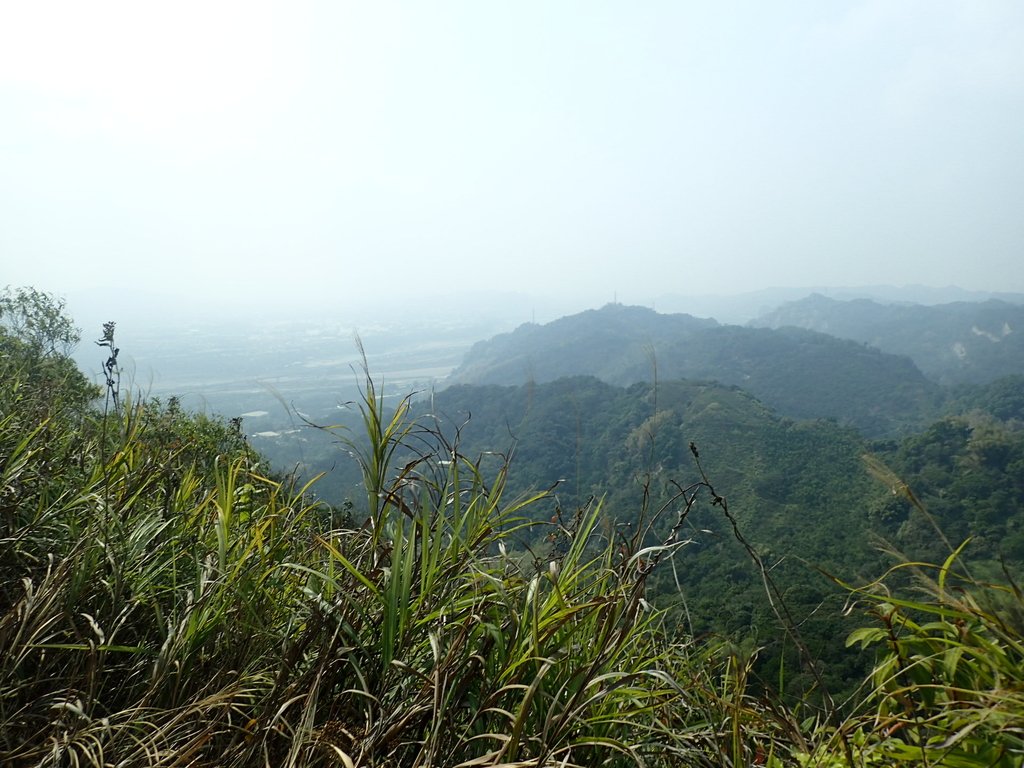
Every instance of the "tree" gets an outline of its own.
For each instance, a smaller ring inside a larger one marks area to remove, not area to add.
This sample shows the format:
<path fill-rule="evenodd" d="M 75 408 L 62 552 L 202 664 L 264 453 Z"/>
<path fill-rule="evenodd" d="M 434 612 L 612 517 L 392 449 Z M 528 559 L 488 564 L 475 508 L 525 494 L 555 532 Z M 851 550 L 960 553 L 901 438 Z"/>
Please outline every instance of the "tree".
<path fill-rule="evenodd" d="M 0 413 L 10 412 L 14 404 L 20 402 L 19 412 L 33 414 L 33 418 L 39 421 L 60 411 L 78 412 L 99 395 L 99 389 L 88 381 L 69 356 L 80 339 L 80 333 L 66 313 L 64 300 L 30 287 L 13 289 L 7 287 L 0 295 L 0 376 L 6 384 L 0 395 Z"/>
<path fill-rule="evenodd" d="M 81 338 L 79 331 L 65 312 L 65 301 L 50 294 L 28 287 L 14 289 L 7 287 L 0 296 L 0 328 L 6 336 L 14 338 L 27 345 L 30 351 L 42 357 L 68 357 Z"/>

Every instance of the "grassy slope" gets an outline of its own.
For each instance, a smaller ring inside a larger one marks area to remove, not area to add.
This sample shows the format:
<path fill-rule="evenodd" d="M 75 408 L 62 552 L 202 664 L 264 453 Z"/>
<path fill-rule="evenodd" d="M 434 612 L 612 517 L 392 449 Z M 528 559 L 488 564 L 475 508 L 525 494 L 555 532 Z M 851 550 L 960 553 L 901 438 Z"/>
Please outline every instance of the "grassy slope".
<path fill-rule="evenodd" d="M 671 642 L 642 598 L 649 570 L 638 568 L 634 552 L 602 544 L 599 510 L 578 519 L 557 556 L 537 564 L 500 544 L 516 528 L 520 505 L 502 499 L 503 472 L 484 477 L 462 456 L 428 457 L 398 473 L 389 458 L 413 433 L 402 419 L 386 419 L 368 384 L 363 462 L 368 525 L 339 529 L 303 493 L 269 477 L 232 428 L 158 404 L 123 401 L 105 416 L 78 402 L 67 408 L 51 395 L 65 390 L 62 380 L 31 388 L 25 375 L 35 363 L 5 356 L 3 448 L 0 623 L 0 764 L 16 766 L 61 764 L 108 765 L 541 765 L 720 763 L 724 753 L 739 761 L 789 724 L 757 706 L 731 676 L 732 662 L 713 645 L 685 646 Z M 733 735 L 720 728 L 729 711 L 741 711 L 760 726 L 749 734 Z"/>
<path fill-rule="evenodd" d="M 843 721 L 754 696 L 749 691 L 749 652 L 663 630 L 663 615 L 647 606 L 647 584 L 670 567 L 686 522 L 703 499 L 728 509 L 701 474 L 665 508 L 670 529 L 655 538 L 642 526 L 628 534 L 602 529 L 599 508 L 557 522 L 552 552 L 538 561 L 509 547 L 535 499 L 510 500 L 501 468 L 485 473 L 453 443 L 410 464 L 393 460 L 424 442 L 403 408 L 390 419 L 368 378 L 364 402 L 366 441 L 362 446 L 367 525 L 340 528 L 300 490 L 268 476 L 231 426 L 182 413 L 172 404 L 121 401 L 99 413 L 85 403 L 89 388 L 55 355 L 32 348 L 4 329 L 0 340 L 0 765 L 404 765 L 1021 765 L 1022 655 L 1019 594 L 956 577 L 952 558 L 922 596 L 907 600 L 877 583 L 854 593 L 877 620 L 854 639 L 878 650 L 878 665 L 853 713 Z"/>

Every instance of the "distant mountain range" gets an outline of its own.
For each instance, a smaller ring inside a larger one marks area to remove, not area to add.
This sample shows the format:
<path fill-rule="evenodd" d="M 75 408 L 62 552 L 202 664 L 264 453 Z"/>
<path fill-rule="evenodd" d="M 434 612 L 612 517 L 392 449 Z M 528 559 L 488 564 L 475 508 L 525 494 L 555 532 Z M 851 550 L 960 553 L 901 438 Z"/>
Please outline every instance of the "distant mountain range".
<path fill-rule="evenodd" d="M 751 322 L 752 326 L 776 329 L 795 327 L 820 332 L 870 345 L 888 353 L 908 356 L 930 378 L 942 384 L 985 383 L 1003 376 L 1024 373 L 1024 305 L 994 299 L 981 302 L 958 302 L 933 306 L 910 304 L 886 304 L 866 299 L 842 301 L 816 294 L 797 301 L 789 302 Z"/>
<path fill-rule="evenodd" d="M 591 375 L 615 385 L 673 379 L 711 380 L 743 388 L 785 416 L 797 418 L 831 418 L 875 436 L 896 434 L 924 423 L 936 413 L 942 399 L 940 387 L 922 374 L 908 357 L 886 353 L 863 344 L 800 328 L 777 329 L 730 326 L 684 314 L 659 314 L 650 309 L 611 304 L 603 308 L 565 317 L 545 325 L 525 324 L 513 331 L 473 345 L 462 363 L 447 379 L 448 384 L 515 384 L 552 381 L 564 376 Z"/>
<path fill-rule="evenodd" d="M 981 302 L 993 299 L 1024 305 L 1024 293 L 969 290 L 953 286 L 939 287 L 916 285 L 893 286 L 889 285 L 870 286 L 818 287 L 776 287 L 730 295 L 692 295 L 664 294 L 657 298 L 655 308 L 662 312 L 684 312 L 702 317 L 712 317 L 723 323 L 745 324 L 778 308 L 786 303 L 800 300 L 815 293 L 839 301 L 866 299 L 884 304 L 904 304 L 937 305 L 958 302 Z"/>

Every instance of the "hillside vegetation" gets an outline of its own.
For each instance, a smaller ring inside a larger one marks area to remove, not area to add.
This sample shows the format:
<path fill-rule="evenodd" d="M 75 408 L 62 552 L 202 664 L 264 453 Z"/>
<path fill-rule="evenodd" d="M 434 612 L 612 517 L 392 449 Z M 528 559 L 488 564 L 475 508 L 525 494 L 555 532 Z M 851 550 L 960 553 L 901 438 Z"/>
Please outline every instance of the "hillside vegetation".
<path fill-rule="evenodd" d="M 907 304 L 886 304 L 864 299 L 841 301 L 818 295 L 813 295 L 798 301 L 789 302 L 754 321 L 750 325 L 769 328 L 797 327 L 867 344 L 885 352 L 910 357 L 924 374 L 942 384 L 984 383 L 1024 371 L 1024 305 L 994 299 L 983 302 L 958 302 L 934 306 Z"/>
<path fill-rule="evenodd" d="M 824 334 L 793 328 L 778 330 L 723 325 L 682 315 L 662 315 L 648 309 L 613 304 L 541 325 L 528 324 L 475 345 L 446 382 L 453 384 L 516 384 L 551 381 L 565 376 L 590 375 L 618 385 L 674 379 L 711 380 L 743 388 L 783 415 L 795 418 L 832 418 L 872 436 L 895 435 L 925 423 L 937 413 L 943 396 L 937 384 L 930 381 L 906 358 Z"/>
<path fill-rule="evenodd" d="M 407 399 L 385 413 L 383 394 L 367 374 L 361 406 L 363 437 L 348 440 L 362 473 L 362 494 L 347 511 L 318 503 L 286 477 L 274 477 L 234 423 L 186 413 L 173 401 L 142 400 L 121 389 L 114 323 L 108 323 L 98 341 L 109 356 L 102 393 L 83 378 L 66 357 L 78 335 L 53 299 L 34 290 L 4 293 L 0 311 L 0 764 L 14 766 L 462 766 L 1021 765 L 1024 760 L 1021 598 L 1018 590 L 972 579 L 953 551 L 935 566 L 903 564 L 880 580 L 846 588 L 857 624 L 848 641 L 874 654 L 856 697 L 842 709 L 822 690 L 817 703 L 789 703 L 751 677 L 758 650 L 713 634 L 692 634 L 649 599 L 686 552 L 690 515 L 715 512 L 746 543 L 737 508 L 690 447 L 691 463 L 662 467 L 676 479 L 664 501 L 638 501 L 639 514 L 625 530 L 598 504 L 559 503 L 563 513 L 537 526 L 535 508 L 550 509 L 546 493 L 516 494 L 509 486 L 509 465 L 499 457 L 476 456 L 426 415 L 415 418 Z M 821 679 L 764 554 L 748 543 L 748 554 L 773 603 L 780 633 L 799 649 L 803 675 Z M 707 411 L 719 394 L 681 383 L 675 407 Z M 898 496 L 924 515 L 918 497 L 898 488 Z M 728 595 L 702 595 L 731 611 Z M 644 393 L 636 390 L 637 410 L 651 412 Z M 539 539 L 551 546 L 546 553 L 525 548 Z M 748 418 L 775 419 L 754 406 Z M 700 451 L 714 456 L 713 438 Z"/>
<path fill-rule="evenodd" d="M 429 407 L 444 432 L 457 435 L 469 453 L 500 449 L 514 456 L 510 489 L 553 488 L 551 495 L 532 508 L 537 519 L 551 519 L 599 497 L 608 516 L 625 524 L 642 516 L 642 501 L 655 508 L 673 497 L 673 482 L 689 473 L 693 460 L 690 443 L 700 446 L 705 468 L 727 492 L 741 530 L 771 569 L 794 614 L 803 618 L 802 633 L 822 665 L 823 674 L 835 690 L 845 690 L 862 675 L 867 661 L 848 652 L 841 641 L 851 626 L 839 616 L 846 594 L 820 572 L 865 579 L 883 570 L 888 560 L 878 548 L 883 543 L 914 559 L 943 559 L 949 552 L 935 526 L 956 542 L 973 535 L 971 554 L 976 561 L 1024 563 L 1019 512 L 1024 504 L 1024 430 L 979 408 L 984 403 L 1005 414 L 1010 390 L 1024 397 L 1024 388 L 998 387 L 1003 397 L 976 396 L 968 416 L 951 416 L 900 442 L 871 443 L 853 430 L 828 421 L 798 421 L 782 418 L 741 389 L 708 382 L 676 381 L 615 387 L 588 376 L 517 387 L 454 386 L 434 395 Z M 712 632 L 761 647 L 757 672 L 773 682 L 787 653 L 797 663 L 766 600 L 757 568 L 727 522 L 713 508 L 696 507 L 684 530 L 688 544 L 673 560 L 673 570 L 652 579 L 651 600 L 684 610 L 688 632 Z M 926 501 L 928 515 L 893 490 L 902 476 Z M 803 698 L 818 681 L 791 674 L 785 689 Z"/>

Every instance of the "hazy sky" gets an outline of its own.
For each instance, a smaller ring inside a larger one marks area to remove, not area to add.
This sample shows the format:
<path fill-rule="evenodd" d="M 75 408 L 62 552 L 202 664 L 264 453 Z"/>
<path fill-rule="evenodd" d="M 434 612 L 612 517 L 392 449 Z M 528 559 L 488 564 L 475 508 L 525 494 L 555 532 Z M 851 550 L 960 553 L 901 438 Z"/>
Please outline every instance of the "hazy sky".
<path fill-rule="evenodd" d="M 407 297 L 500 290 L 646 303 L 662 293 L 731 293 L 777 285 L 954 284 L 973 289 L 1024 291 L 1024 4 L 1018 0 L 808 2 L 381 2 L 60 2 L 3 0 L 0 17 L 0 284 L 30 284 L 64 295 L 99 286 L 126 292 L 189 292 L 205 300 L 261 300 L 276 292 L 309 304 L 331 303 L 348 294 Z"/>

